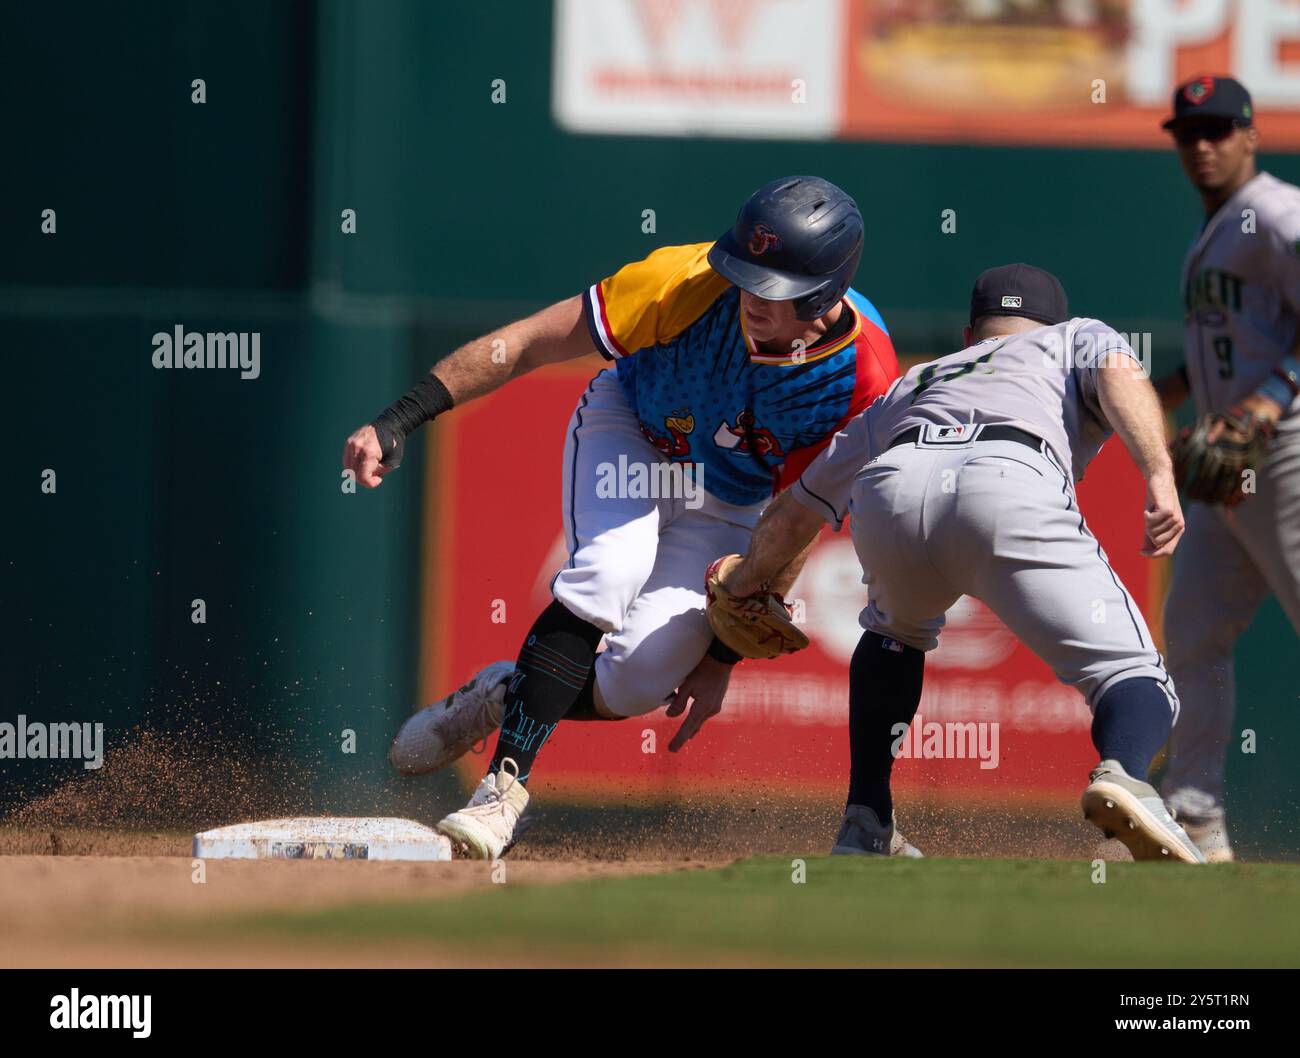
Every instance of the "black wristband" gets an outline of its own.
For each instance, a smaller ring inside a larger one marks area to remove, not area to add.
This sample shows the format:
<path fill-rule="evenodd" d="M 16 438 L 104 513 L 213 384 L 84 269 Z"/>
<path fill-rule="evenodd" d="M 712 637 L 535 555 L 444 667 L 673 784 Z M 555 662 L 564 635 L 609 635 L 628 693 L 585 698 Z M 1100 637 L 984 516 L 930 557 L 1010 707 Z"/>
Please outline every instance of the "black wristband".
<path fill-rule="evenodd" d="M 400 465 L 406 437 L 424 423 L 455 406 L 452 396 L 440 379 L 430 373 L 404 395 L 384 410 L 372 423 L 384 455 L 382 464 L 393 469 Z"/>
<path fill-rule="evenodd" d="M 734 665 L 743 659 L 743 656 L 730 648 L 715 636 L 712 640 L 707 650 L 708 656 L 724 664 Z"/>

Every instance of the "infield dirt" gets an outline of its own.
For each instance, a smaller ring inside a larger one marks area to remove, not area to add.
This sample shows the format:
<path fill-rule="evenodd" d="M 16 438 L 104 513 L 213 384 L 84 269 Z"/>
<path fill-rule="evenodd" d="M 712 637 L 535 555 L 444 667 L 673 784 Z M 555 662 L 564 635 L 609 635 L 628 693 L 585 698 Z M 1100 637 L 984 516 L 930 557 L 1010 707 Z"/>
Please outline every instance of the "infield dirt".
<path fill-rule="evenodd" d="M 486 863 L 193 861 L 191 835 L 214 824 L 321 810 L 304 787 L 279 782 L 275 760 L 250 761 L 191 742 L 143 735 L 105 768 L 28 799 L 0 823 L 0 966 L 298 966 L 923 964 L 979 966 L 984 944 L 993 963 L 1070 964 L 1070 958 L 1091 958 L 1088 893 L 1123 893 L 1121 886 L 1096 886 L 1088 876 L 1093 859 L 1126 860 L 1122 846 L 1102 842 L 1071 801 L 1017 803 L 900 798 L 900 827 L 931 859 L 918 864 L 886 863 L 877 871 L 824 860 L 841 808 L 824 800 L 773 800 L 738 785 L 670 803 L 556 804 L 538 787 L 536 819 L 501 871 Z M 894 916 L 914 905 L 935 923 L 950 918 L 975 922 L 967 932 L 945 928 L 931 938 L 860 927 L 866 916 Z M 1004 923 L 1029 920 L 1015 908 L 1040 906 L 1044 923 L 1057 913 L 1079 928 L 1061 933 L 1062 948 L 1009 934 Z M 419 811 L 389 811 L 431 823 L 462 791 L 443 789 L 409 800 Z M 1125 918 L 1123 901 L 1101 901 L 1119 930 L 1139 935 L 1145 920 Z M 1189 889 L 1187 900 L 1239 899 L 1241 877 L 1232 886 Z M 1295 891 L 1291 873 L 1259 876 L 1263 894 Z M 1136 916 L 1162 906 L 1139 867 L 1145 902 L 1131 905 Z M 806 857 L 815 886 L 792 883 L 792 863 Z M 852 949 L 843 946 L 848 921 L 857 924 Z M 1198 954 L 1181 949 L 1170 956 L 1195 965 Z"/>

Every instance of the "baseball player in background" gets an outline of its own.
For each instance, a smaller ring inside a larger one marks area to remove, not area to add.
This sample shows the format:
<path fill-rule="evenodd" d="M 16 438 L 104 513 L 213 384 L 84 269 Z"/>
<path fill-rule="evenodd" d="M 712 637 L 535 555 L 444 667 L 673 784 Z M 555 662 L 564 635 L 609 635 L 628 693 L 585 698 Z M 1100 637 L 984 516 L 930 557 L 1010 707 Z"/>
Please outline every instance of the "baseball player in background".
<path fill-rule="evenodd" d="M 691 709 L 669 747 L 675 752 L 721 703 L 736 656 L 715 640 L 704 613 L 703 570 L 715 557 L 744 549 L 765 503 L 803 470 L 838 430 L 882 393 L 899 371 L 886 327 L 873 304 L 849 286 L 862 254 L 864 231 L 859 209 L 845 191 L 817 177 L 791 177 L 760 188 L 742 207 L 733 228 L 715 242 L 661 248 L 575 296 L 454 351 L 408 394 L 348 439 L 343 459 L 364 486 L 377 486 L 399 459 L 405 437 L 423 422 L 545 364 L 597 353 L 614 364 L 595 375 L 572 415 L 563 456 L 562 511 L 569 557 L 551 582 L 554 599 L 527 631 L 516 661 L 491 664 L 463 687 L 409 719 L 395 737 L 389 760 L 405 774 L 428 772 L 450 763 L 498 728 L 502 729 L 486 775 L 466 807 L 443 818 L 438 828 L 472 857 L 497 858 L 512 842 L 537 754 L 562 719 L 618 719 L 646 714 L 670 702 L 669 716 Z M 624 466 L 680 470 L 670 495 L 609 494 L 602 468 Z M 507 364 L 491 356 L 494 347 L 506 350 Z"/>
<path fill-rule="evenodd" d="M 1247 89 L 1231 78 L 1205 76 L 1178 87 L 1173 96 L 1173 116 L 1163 125 L 1172 133 L 1183 169 L 1202 200 L 1206 217 L 1186 254 L 1182 274 L 1185 314 L 1183 367 L 1156 384 L 1166 410 L 1178 407 L 1191 393 L 1200 421 L 1175 444 L 1181 484 L 1189 500 L 1186 537 L 1178 554 L 1164 618 L 1168 660 L 1182 697 L 1182 718 L 1172 737 L 1163 791 L 1192 838 L 1212 861 L 1232 860 L 1223 807 L 1225 757 L 1232 735 L 1235 694 L 1233 645 L 1269 593 L 1275 594 L 1294 627 L 1300 632 L 1300 361 L 1295 354 L 1300 333 L 1300 190 L 1256 169 L 1258 135 Z M 1215 473 L 1224 464 L 1232 473 Z"/>
<path fill-rule="evenodd" d="M 742 597 L 763 590 L 811 543 L 825 521 L 839 528 L 850 510 L 852 535 L 870 597 L 860 622 L 865 630 L 849 666 L 851 767 L 848 802 L 832 854 L 883 854 L 896 835 L 890 782 L 897 734 L 912 723 L 921 698 L 925 653 L 937 646 L 945 611 L 965 593 L 982 601 L 1067 684 L 1080 689 L 1093 713 L 1092 738 L 1100 757 L 1082 797 L 1085 817 L 1126 844 L 1135 858 L 1205 862 L 1147 780 L 1148 766 L 1168 738 L 1179 709 L 1174 687 L 1136 603 L 1120 581 L 1079 511 L 1074 485 L 1114 429 L 1146 479 L 1143 555 L 1171 554 L 1184 528 L 1159 399 L 1127 342 L 1102 321 L 1068 316 L 1066 294 L 1055 276 L 1025 264 L 989 269 L 975 283 L 963 350 L 911 369 L 886 395 L 853 421 L 765 512 L 753 535 L 748 556 L 719 578 L 725 591 Z"/>

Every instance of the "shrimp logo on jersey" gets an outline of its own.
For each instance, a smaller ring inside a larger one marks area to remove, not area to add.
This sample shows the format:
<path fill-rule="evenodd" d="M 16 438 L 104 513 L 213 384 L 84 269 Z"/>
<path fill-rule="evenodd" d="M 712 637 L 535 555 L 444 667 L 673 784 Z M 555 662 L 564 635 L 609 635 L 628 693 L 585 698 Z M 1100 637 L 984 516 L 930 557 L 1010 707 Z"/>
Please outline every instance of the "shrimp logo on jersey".
<path fill-rule="evenodd" d="M 719 426 L 713 439 L 718 446 L 725 449 L 751 453 L 760 457 L 782 459 L 785 455 L 776 436 L 770 430 L 755 425 L 755 417 L 751 408 L 745 408 L 736 417 L 735 426 L 731 425 L 724 420 Z"/>
<path fill-rule="evenodd" d="M 780 248 L 780 241 L 778 236 L 769 226 L 759 223 L 752 229 L 747 249 L 755 256 L 760 256 L 770 249 Z"/>
<path fill-rule="evenodd" d="M 643 434 L 652 446 L 661 454 L 669 458 L 686 456 L 690 454 L 689 434 L 693 432 L 695 421 L 693 415 L 686 411 L 674 411 L 664 419 L 666 433 L 662 436 L 656 435 L 644 421 L 639 424 Z"/>

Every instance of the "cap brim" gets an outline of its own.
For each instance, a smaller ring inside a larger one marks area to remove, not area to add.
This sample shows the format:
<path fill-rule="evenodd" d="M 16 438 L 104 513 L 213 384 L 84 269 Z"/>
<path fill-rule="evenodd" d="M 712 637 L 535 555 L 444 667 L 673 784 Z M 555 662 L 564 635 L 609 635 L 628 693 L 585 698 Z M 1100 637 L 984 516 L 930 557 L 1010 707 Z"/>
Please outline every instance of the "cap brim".
<path fill-rule="evenodd" d="M 739 288 L 766 300 L 781 301 L 804 297 L 818 290 L 825 283 L 824 279 L 791 273 L 758 264 L 741 256 L 732 232 L 728 231 L 721 236 L 710 250 L 707 259 L 711 268 Z"/>
<path fill-rule="evenodd" d="M 1180 117 L 1171 117 L 1162 123 L 1161 128 L 1168 131 L 1172 131 L 1181 126 L 1193 123 L 1211 125 L 1217 123 L 1227 124 L 1237 128 L 1249 128 L 1252 123 L 1243 119 L 1225 115 L 1187 114 Z"/>

